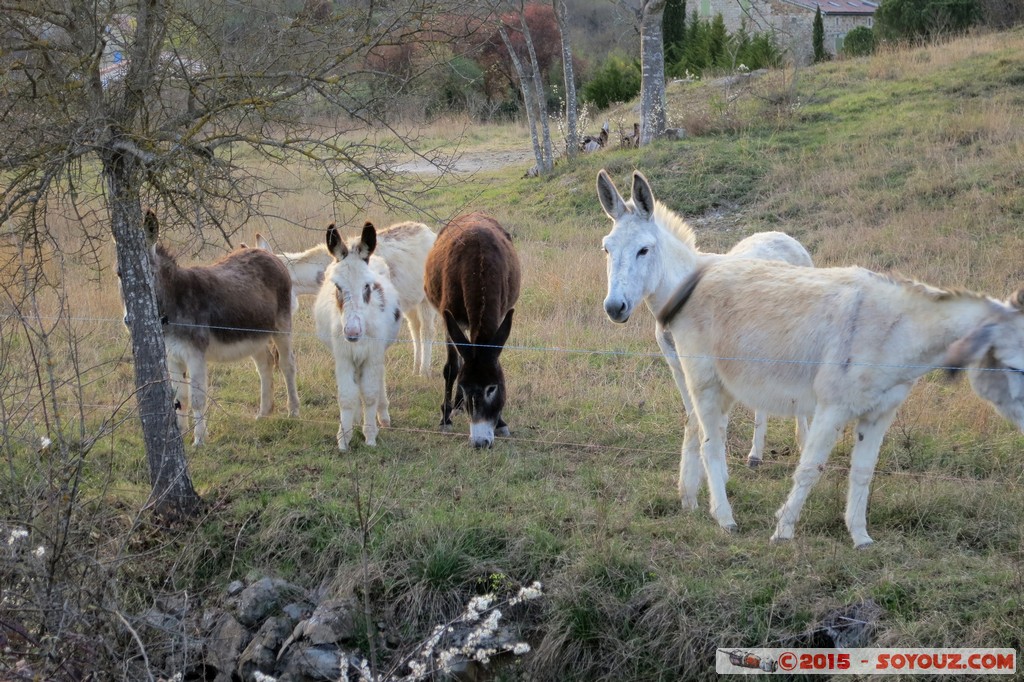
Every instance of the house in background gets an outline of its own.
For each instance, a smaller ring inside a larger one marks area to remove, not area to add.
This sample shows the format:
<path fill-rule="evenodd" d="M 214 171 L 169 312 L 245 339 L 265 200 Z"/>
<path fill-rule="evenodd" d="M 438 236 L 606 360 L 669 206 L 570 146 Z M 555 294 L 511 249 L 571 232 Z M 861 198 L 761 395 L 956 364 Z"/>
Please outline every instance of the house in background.
<path fill-rule="evenodd" d="M 750 33 L 775 32 L 778 45 L 788 51 L 796 63 L 807 64 L 813 60 L 813 26 L 816 10 L 820 6 L 824 27 L 824 48 L 835 56 L 842 48 L 843 40 L 848 32 L 858 26 L 872 27 L 874 15 L 880 1 L 866 0 L 697 0 L 696 5 L 700 18 L 710 20 L 717 14 L 721 14 L 727 29 L 730 33 L 736 32 L 743 24 Z"/>

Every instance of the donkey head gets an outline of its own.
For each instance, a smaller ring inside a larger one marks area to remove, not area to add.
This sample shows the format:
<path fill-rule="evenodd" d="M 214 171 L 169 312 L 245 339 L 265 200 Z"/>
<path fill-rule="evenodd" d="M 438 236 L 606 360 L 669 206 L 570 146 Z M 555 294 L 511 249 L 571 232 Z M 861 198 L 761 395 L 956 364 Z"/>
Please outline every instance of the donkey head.
<path fill-rule="evenodd" d="M 457 388 L 471 422 L 470 440 L 473 447 L 490 447 L 493 442 L 496 428 L 499 424 L 506 399 L 506 390 L 503 372 L 499 362 L 499 357 L 511 331 L 514 310 L 510 309 L 492 337 L 479 337 L 473 344 L 465 335 L 450 312 L 446 310 L 444 316 L 449 338 L 454 343 L 462 361 L 456 379 Z"/>
<path fill-rule="evenodd" d="M 384 293 L 376 273 L 370 268 L 369 261 L 376 245 L 376 231 L 372 223 L 366 222 L 359 239 L 346 246 L 334 224 L 327 227 L 326 242 L 328 250 L 335 258 L 335 262 L 326 273 L 336 289 L 336 303 L 342 318 L 345 338 L 352 343 L 362 339 L 368 327 L 369 319 L 385 309 Z"/>
<path fill-rule="evenodd" d="M 653 219 L 655 199 L 647 179 L 640 172 L 634 172 L 631 200 L 627 201 L 622 198 L 606 171 L 602 169 L 597 177 L 597 194 L 604 211 L 614 222 L 612 230 L 602 241 L 602 248 L 607 256 L 608 291 L 604 304 L 607 315 L 614 322 L 625 323 L 639 302 L 654 290 L 661 277 L 661 262 L 657 252 L 660 241 L 660 229 Z"/>
<path fill-rule="evenodd" d="M 978 395 L 991 403 L 999 413 L 1024 432 L 1024 289 L 1020 289 L 1004 304 L 1000 304 L 1000 308 L 995 317 L 953 344 L 947 352 L 946 363 L 950 373 L 955 374 L 961 368 L 970 367 L 968 374 L 971 386 Z"/>

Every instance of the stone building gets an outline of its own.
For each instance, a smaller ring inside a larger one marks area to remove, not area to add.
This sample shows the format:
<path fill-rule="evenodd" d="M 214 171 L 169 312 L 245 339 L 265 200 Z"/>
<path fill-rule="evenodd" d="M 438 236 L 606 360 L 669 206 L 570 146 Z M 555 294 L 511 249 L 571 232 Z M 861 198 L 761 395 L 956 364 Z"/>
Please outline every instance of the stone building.
<path fill-rule="evenodd" d="M 807 64 L 813 60 L 813 23 L 816 10 L 820 5 L 824 27 L 824 48 L 835 56 L 841 50 L 843 41 L 848 32 L 858 26 L 872 27 L 874 15 L 880 0 L 696 0 L 697 11 L 702 19 L 711 19 L 717 14 L 721 14 L 727 29 L 731 33 L 737 31 L 743 23 L 750 33 L 760 33 L 774 30 L 779 45 L 790 52 L 791 56 L 799 63 Z"/>

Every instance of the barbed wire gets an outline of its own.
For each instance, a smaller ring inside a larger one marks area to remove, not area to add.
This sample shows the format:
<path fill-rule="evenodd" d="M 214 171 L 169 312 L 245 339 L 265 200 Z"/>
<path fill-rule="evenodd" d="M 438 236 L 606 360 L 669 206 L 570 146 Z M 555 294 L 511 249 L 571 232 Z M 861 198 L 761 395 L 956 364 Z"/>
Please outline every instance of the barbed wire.
<path fill-rule="evenodd" d="M 1020 373 L 1024 370 L 1012 367 L 968 367 L 926 364 L 896 363 L 877 363 L 845 361 L 808 360 L 750 356 L 723 356 L 704 354 L 691 354 L 675 352 L 670 356 L 679 359 L 701 359 L 705 360 L 805 366 L 827 366 L 860 367 L 887 369 L 899 369 L 994 372 Z M 617 357 L 644 358 L 659 358 L 666 357 L 663 353 L 650 351 L 632 351 L 621 349 L 591 349 L 554 346 L 506 344 L 502 346 L 466 343 L 457 345 L 467 348 L 499 348 L 508 350 Z M 282 333 L 277 331 L 255 328 L 196 324 L 173 322 L 166 326 L 273 335 Z M 123 320 L 119 318 L 88 317 L 33 316 L 32 319 L 51 320 L 65 319 L 72 322 L 111 323 L 123 326 Z M 291 330 L 291 337 L 320 338 L 313 332 Z M 403 344 L 412 343 L 411 339 L 392 340 L 369 336 L 361 337 L 373 341 L 386 341 Z M 431 339 L 425 342 L 431 346 L 447 346 L 448 342 Z M 19 315 L 0 315 L 3 320 L 22 319 Z"/>

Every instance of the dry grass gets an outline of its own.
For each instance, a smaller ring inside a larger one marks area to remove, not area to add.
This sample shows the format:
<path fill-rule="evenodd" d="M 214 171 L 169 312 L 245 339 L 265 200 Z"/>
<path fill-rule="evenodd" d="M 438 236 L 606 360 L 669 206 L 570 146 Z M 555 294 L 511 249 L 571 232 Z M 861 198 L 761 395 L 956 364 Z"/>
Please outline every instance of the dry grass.
<path fill-rule="evenodd" d="M 602 311 L 606 268 L 598 245 L 609 226 L 594 197 L 594 171 L 607 165 L 620 185 L 634 167 L 645 171 L 666 203 L 702 218 L 699 244 L 720 251 L 758 229 L 786 229 L 808 245 L 818 264 L 894 269 L 933 284 L 1007 294 L 1021 284 L 1024 201 L 1024 92 L 1014 73 L 1024 52 L 1024 32 L 1013 32 L 765 76 L 728 91 L 708 82 L 670 90 L 673 122 L 690 115 L 695 136 L 686 142 L 588 156 L 544 181 L 518 179 L 522 168 L 484 174 L 409 198 L 417 208 L 328 204 L 323 178 L 310 168 L 255 166 L 272 188 L 266 219 L 241 226 L 235 240 L 251 242 L 259 230 L 280 250 L 297 251 L 320 242 L 329 221 L 349 227 L 418 218 L 437 229 L 439 219 L 470 208 L 490 211 L 514 234 L 526 278 L 504 359 L 510 390 L 508 417 L 514 435 L 486 453 L 468 449 L 462 421 L 453 437 L 436 432 L 444 350 L 434 348 L 434 379 L 414 378 L 407 331 L 387 358 L 394 427 L 381 432 L 379 448 L 336 453 L 337 411 L 330 354 L 314 336 L 307 300 L 295 319 L 302 417 L 254 421 L 258 379 L 248 363 L 212 367 L 210 445 L 189 452 L 191 472 L 209 508 L 194 526 L 170 537 L 132 527 L 148 489 L 131 399 L 132 375 L 109 243 L 96 252 L 104 271 L 76 259 L 50 271 L 58 287 L 37 291 L 45 313 L 66 296 L 76 327 L 87 432 L 124 402 L 117 424 L 84 459 L 86 501 L 75 508 L 76 519 L 99 519 L 103 533 L 75 535 L 104 579 L 127 586 L 119 596 L 128 615 L 145 610 L 158 592 L 190 591 L 215 604 L 221 586 L 252 571 L 280 574 L 309 586 L 352 584 L 369 589 L 388 636 L 407 643 L 491 582 L 545 580 L 550 600 L 524 623 L 538 652 L 528 671 L 535 679 L 711 679 L 707 664 L 715 646 L 776 645 L 804 637 L 827 612 L 858 600 L 873 599 L 886 609 L 874 641 L 885 646 L 1023 646 L 1021 437 L 962 385 L 926 376 L 901 410 L 883 449 L 868 519 L 878 545 L 867 553 L 851 550 L 841 519 L 850 436 L 840 441 L 829 469 L 809 500 L 795 543 L 779 547 L 766 544 L 795 460 L 791 421 L 772 422 L 768 463 L 755 473 L 738 465 L 750 442 L 750 415 L 737 412 L 728 445 L 734 458 L 729 491 L 742 531 L 725 538 L 705 513 L 682 514 L 674 488 L 683 420 L 680 402 L 652 337 L 653 319 L 642 310 L 626 325 L 611 325 Z M 37 411 L 8 420 L 0 525 L 29 522 L 43 538 L 51 523 L 35 513 L 48 506 L 61 469 L 34 445 L 46 429 Z M 420 132 L 425 138 L 477 151 L 529 147 L 522 127 L 471 128 L 456 118 Z M 358 528 L 353 499 L 356 480 L 379 496 L 383 512 L 370 537 L 371 575 L 360 578 Z M 23 333 L 4 322 L 0 358 L 27 386 L 33 374 Z M 227 246 L 198 247 L 184 229 L 169 234 L 186 263 L 209 261 Z M 70 221 L 54 230 L 65 249 L 78 238 Z M 136 646 L 112 625 L 113 648 Z M 58 349 L 53 357 L 64 374 L 70 354 Z M 53 473 L 36 486 L 33 470 Z"/>

